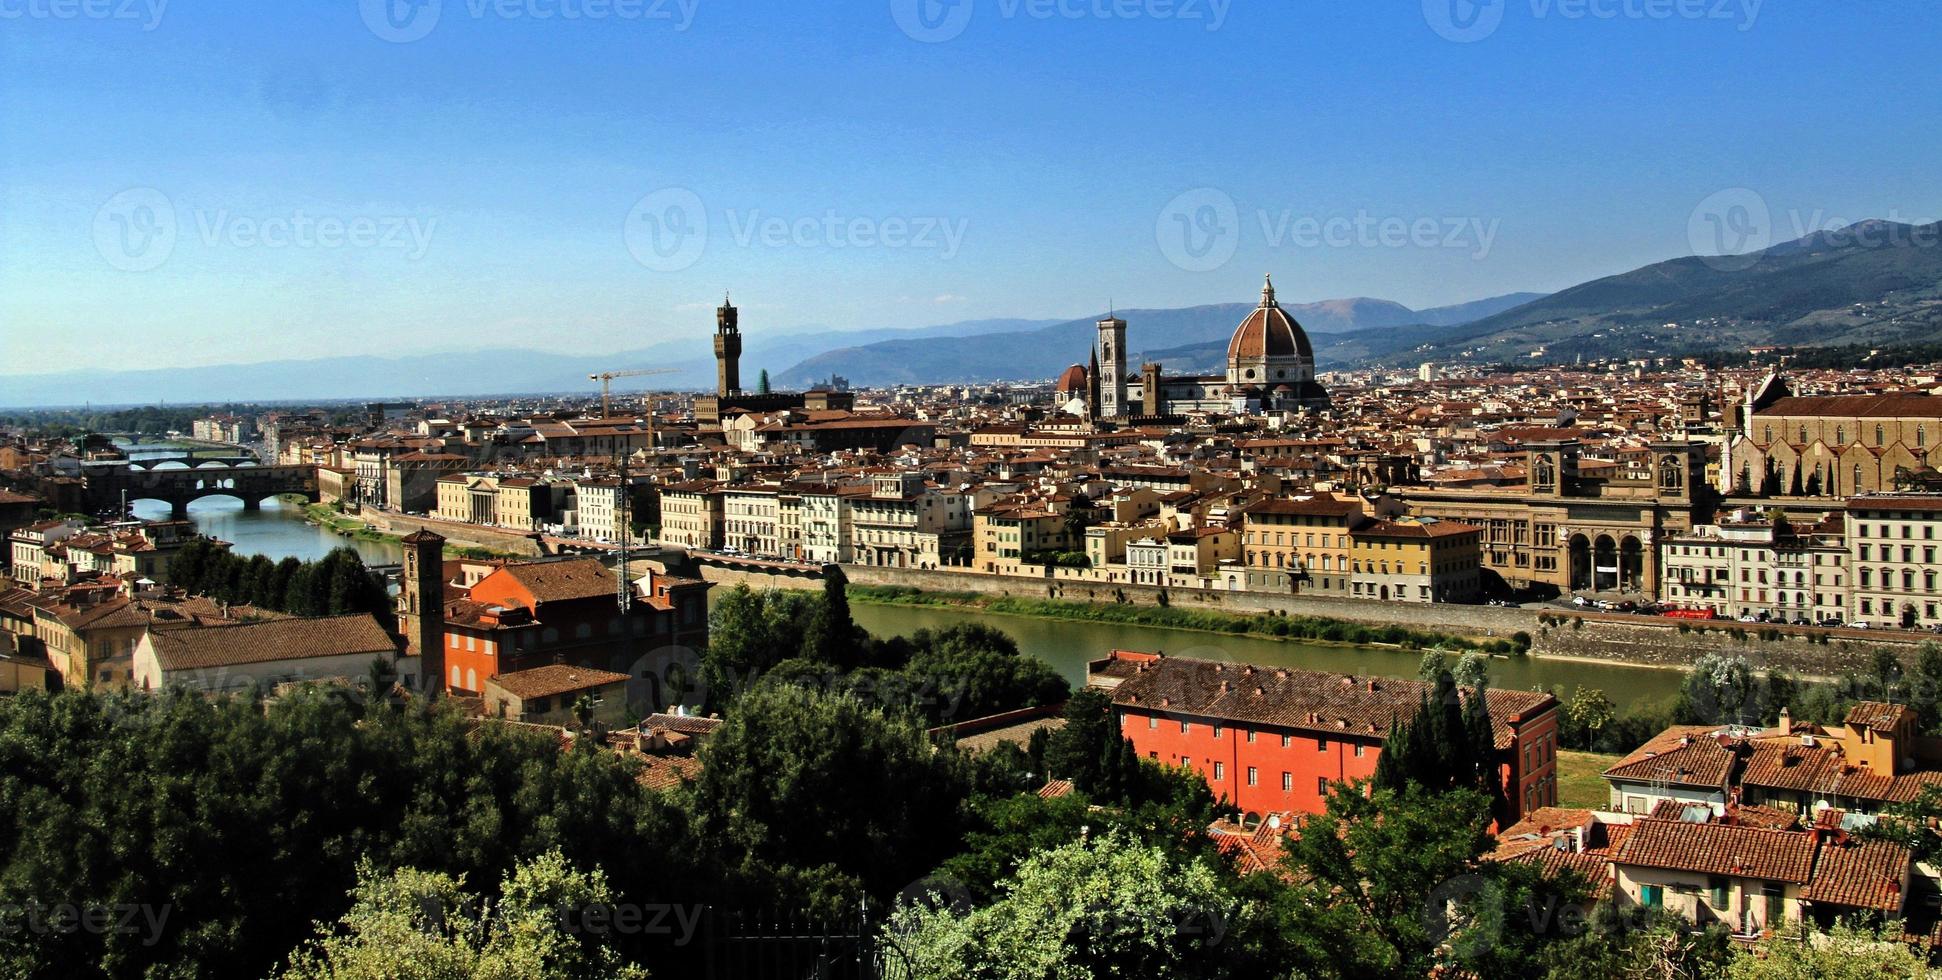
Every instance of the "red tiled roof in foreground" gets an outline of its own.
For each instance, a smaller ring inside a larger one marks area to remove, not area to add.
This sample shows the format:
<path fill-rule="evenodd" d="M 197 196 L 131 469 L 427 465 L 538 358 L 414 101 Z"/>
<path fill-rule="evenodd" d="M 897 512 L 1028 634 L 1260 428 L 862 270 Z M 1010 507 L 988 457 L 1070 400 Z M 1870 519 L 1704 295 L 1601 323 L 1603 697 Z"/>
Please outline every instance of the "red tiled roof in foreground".
<path fill-rule="evenodd" d="M 1801 895 L 1807 901 L 1899 913 L 1903 906 L 1903 887 L 1909 876 L 1911 856 L 1907 848 L 1885 841 L 1849 841 L 1844 843 L 1829 843 L 1821 849 L 1811 882 Z"/>
<path fill-rule="evenodd" d="M 1412 719 L 1431 684 L 1414 680 L 1356 676 L 1169 657 L 1121 659 L 1117 653 L 1113 662 L 1094 674 L 1121 678 L 1111 693 L 1116 708 L 1170 713 L 1301 730 L 1384 737 L 1397 725 Z M 1513 723 L 1525 722 L 1557 707 L 1557 699 L 1549 693 L 1492 689 L 1486 692 L 1497 746 L 1505 749 L 1513 743 Z"/>
<path fill-rule="evenodd" d="M 1633 831 L 1614 856 L 1613 863 L 1717 875 L 1725 875 L 1804 884 L 1812 879 L 1816 847 L 1812 834 L 1707 823 L 1690 823 L 1646 818 L 1635 822 Z"/>

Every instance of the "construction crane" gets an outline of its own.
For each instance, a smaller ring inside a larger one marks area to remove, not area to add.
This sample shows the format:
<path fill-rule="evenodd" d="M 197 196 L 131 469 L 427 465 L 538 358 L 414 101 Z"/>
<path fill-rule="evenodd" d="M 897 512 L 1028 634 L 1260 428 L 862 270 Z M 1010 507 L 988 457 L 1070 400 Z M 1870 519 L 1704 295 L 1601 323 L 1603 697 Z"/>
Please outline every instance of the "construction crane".
<path fill-rule="evenodd" d="M 611 416 L 611 382 L 617 379 L 672 374 L 679 373 L 679 369 L 665 368 L 596 373 L 589 376 L 589 380 L 601 382 L 602 391 L 602 420 Z"/>

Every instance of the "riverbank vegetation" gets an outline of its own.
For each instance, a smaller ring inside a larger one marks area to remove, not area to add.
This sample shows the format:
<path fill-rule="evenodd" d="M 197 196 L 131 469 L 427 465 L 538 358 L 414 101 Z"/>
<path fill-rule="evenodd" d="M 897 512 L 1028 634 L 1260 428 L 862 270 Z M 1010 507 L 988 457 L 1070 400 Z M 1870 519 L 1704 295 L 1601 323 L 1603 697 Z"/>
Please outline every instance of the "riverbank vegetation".
<path fill-rule="evenodd" d="M 183 547 L 169 566 L 169 583 L 194 595 L 203 595 L 225 604 L 310 617 L 369 612 L 388 624 L 394 612 L 383 581 L 365 567 L 359 554 L 353 548 L 337 548 L 319 561 L 305 562 L 290 556 L 279 562 L 262 555 L 244 557 L 206 538 L 198 538 Z"/>
<path fill-rule="evenodd" d="M 306 517 L 332 533 L 358 541 L 401 545 L 402 536 L 377 530 L 358 517 L 342 513 L 341 504 L 306 504 L 303 511 Z M 443 550 L 445 557 L 474 559 L 523 558 L 528 556 L 482 546 L 456 545 L 448 542 Z M 299 502 L 304 498 L 296 497 Z"/>
<path fill-rule="evenodd" d="M 1780 711 L 1786 709 L 1793 721 L 1839 726 L 1850 708 L 1864 700 L 1904 703 L 1917 713 L 1921 735 L 1942 735 L 1942 644 L 1927 642 L 1918 647 L 1912 666 L 1894 652 L 1877 649 L 1866 670 L 1852 671 L 1830 680 L 1804 680 L 1778 670 L 1761 673 L 1745 656 L 1710 653 L 1701 656 L 1687 672 L 1677 695 L 1665 702 L 1639 704 L 1622 713 L 1602 690 L 1591 688 L 1553 689 L 1561 703 L 1560 746 L 1569 750 L 1624 754 L 1674 724 L 1768 727 L 1777 724 Z"/>
<path fill-rule="evenodd" d="M 1371 625 L 1328 618 L 1270 613 L 1239 614 L 1164 605 L 1148 606 L 1123 602 L 1088 603 L 961 592 L 933 592 L 898 586 L 850 586 L 852 600 L 874 604 L 973 608 L 1009 615 L 1197 631 L 1325 643 L 1481 652 L 1496 655 L 1520 655 L 1530 650 L 1531 635 L 1521 632 L 1508 639 L 1485 640 L 1458 634 L 1414 629 L 1398 625 Z"/>

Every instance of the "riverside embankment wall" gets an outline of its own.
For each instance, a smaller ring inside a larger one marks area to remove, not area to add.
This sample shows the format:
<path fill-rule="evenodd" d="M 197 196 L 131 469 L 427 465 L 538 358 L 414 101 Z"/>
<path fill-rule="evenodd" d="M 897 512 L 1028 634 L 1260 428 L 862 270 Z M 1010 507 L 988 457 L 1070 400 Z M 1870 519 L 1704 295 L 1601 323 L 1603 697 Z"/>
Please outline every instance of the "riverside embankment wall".
<path fill-rule="evenodd" d="M 1486 639 L 1508 639 L 1521 631 L 1533 637 L 1532 654 L 1680 668 L 1711 652 L 1745 655 L 1759 669 L 1820 676 L 1871 670 L 1874 651 L 1887 648 L 1911 662 L 1921 636 L 1886 632 L 1877 635 L 1853 630 L 1784 630 L 1727 622 L 1681 624 L 1673 620 L 1627 615 L 1466 605 L 1387 603 L 1325 597 L 1066 582 L 1037 578 L 846 565 L 842 569 L 853 585 L 906 587 L 923 591 L 1087 603 L 1128 603 L 1227 612 L 1242 615 L 1271 612 L 1327 618 L 1372 625 L 1396 625 Z M 745 566 L 702 562 L 698 570 L 705 580 L 725 585 L 801 590 L 821 589 L 820 571 L 807 567 Z"/>

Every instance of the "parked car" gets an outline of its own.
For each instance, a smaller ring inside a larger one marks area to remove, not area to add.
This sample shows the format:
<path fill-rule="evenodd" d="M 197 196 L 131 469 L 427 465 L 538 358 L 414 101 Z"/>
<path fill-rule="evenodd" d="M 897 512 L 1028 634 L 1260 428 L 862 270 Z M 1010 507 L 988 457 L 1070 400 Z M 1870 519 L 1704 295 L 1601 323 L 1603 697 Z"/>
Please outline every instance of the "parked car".
<path fill-rule="evenodd" d="M 1572 604 L 1576 606 L 1583 607 L 1591 605 L 1591 601 L 1581 595 L 1573 597 Z"/>
<path fill-rule="evenodd" d="M 1856 620 L 1846 624 L 1848 628 L 1857 629 L 1867 629 L 1871 628 L 1871 624 L 1866 621 Z"/>

